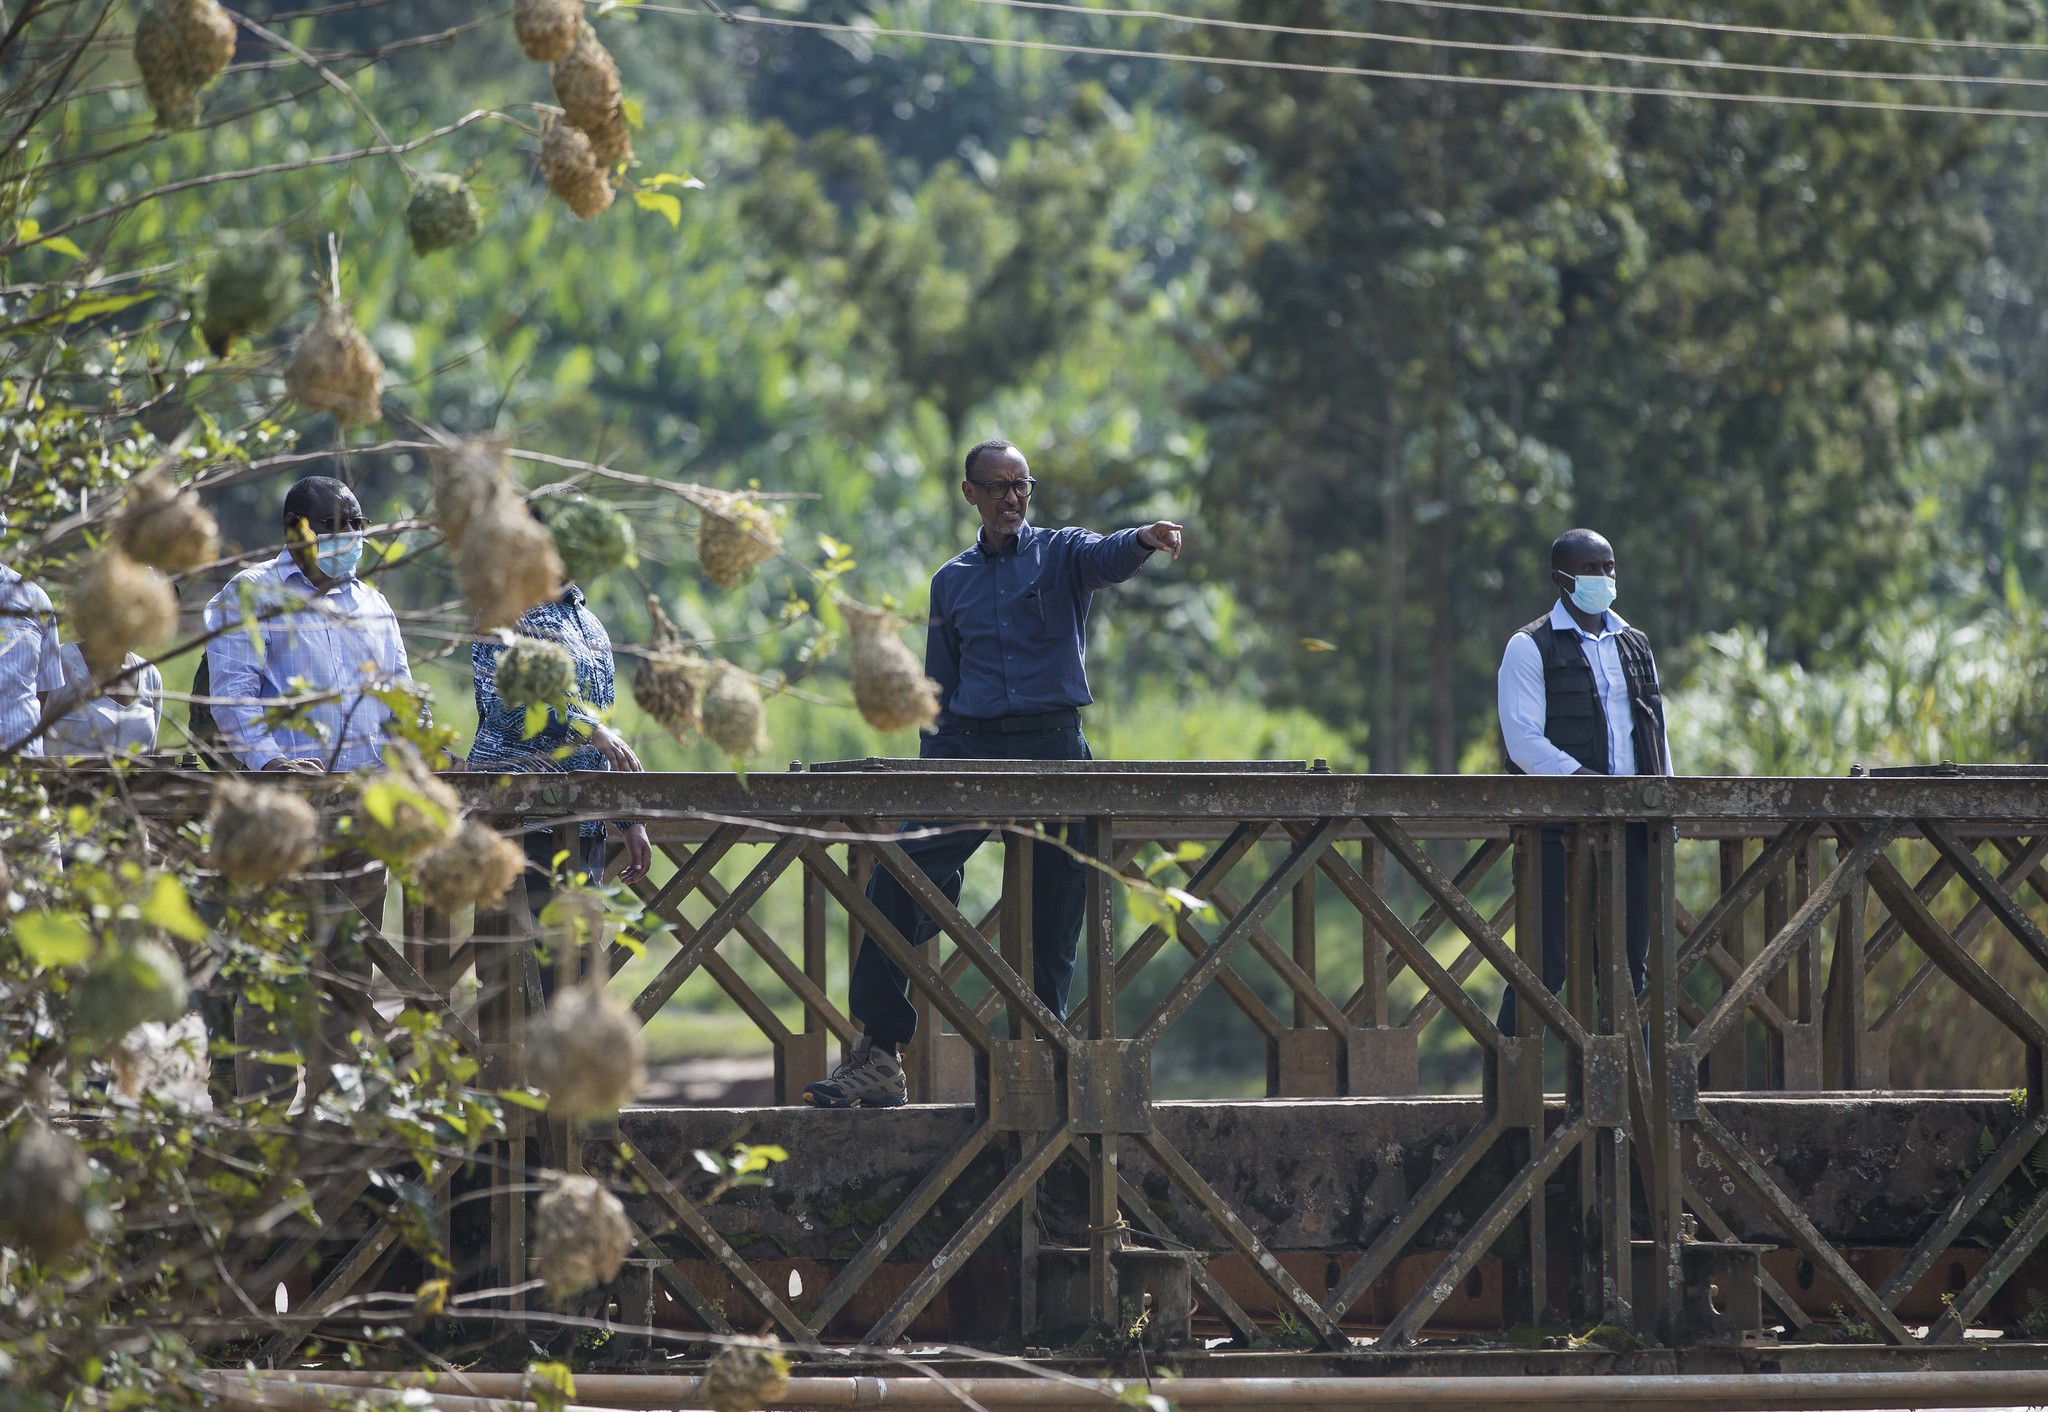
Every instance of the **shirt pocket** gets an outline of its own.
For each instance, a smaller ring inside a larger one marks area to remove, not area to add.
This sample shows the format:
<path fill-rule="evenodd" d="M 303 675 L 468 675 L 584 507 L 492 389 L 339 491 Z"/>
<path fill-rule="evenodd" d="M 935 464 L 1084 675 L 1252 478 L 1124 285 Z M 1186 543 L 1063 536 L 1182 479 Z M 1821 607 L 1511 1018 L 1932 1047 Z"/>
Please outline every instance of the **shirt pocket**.
<path fill-rule="evenodd" d="M 1070 640 L 1074 633 L 1073 605 L 1069 596 L 1051 587 L 1034 590 L 1025 597 L 1025 619 L 1031 637 L 1038 642 L 1055 643 Z"/>

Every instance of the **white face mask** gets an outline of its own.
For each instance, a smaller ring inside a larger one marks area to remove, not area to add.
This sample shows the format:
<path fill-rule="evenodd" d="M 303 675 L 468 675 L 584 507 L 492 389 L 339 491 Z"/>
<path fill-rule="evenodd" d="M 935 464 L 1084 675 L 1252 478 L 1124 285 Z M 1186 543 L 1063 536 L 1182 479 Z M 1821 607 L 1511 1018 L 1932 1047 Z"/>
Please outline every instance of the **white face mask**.
<path fill-rule="evenodd" d="M 1572 603 L 1582 611 L 1592 614 L 1604 613 L 1613 603 L 1617 596 L 1616 580 L 1612 577 L 1593 575 L 1580 575 L 1575 577 L 1570 597 Z"/>

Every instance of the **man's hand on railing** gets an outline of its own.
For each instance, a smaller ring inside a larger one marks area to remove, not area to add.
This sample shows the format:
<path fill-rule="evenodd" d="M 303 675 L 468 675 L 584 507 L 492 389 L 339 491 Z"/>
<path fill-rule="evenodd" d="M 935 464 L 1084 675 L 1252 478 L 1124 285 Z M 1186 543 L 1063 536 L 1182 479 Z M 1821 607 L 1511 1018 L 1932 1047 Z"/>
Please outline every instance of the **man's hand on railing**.
<path fill-rule="evenodd" d="M 597 724 L 592 728 L 589 740 L 591 746 L 604 756 L 613 770 L 625 772 L 644 772 L 644 766 L 629 744 L 614 729 L 602 724 Z"/>
<path fill-rule="evenodd" d="M 302 758 L 280 757 L 267 762 L 261 769 L 265 771 L 286 771 L 307 774 L 326 774 L 325 766 L 321 760 L 314 758 Z"/>
<path fill-rule="evenodd" d="M 627 862 L 622 866 L 619 876 L 621 882 L 631 884 L 639 881 L 646 876 L 651 866 L 651 844 L 644 825 L 634 822 L 623 829 L 622 834 L 628 853 Z"/>

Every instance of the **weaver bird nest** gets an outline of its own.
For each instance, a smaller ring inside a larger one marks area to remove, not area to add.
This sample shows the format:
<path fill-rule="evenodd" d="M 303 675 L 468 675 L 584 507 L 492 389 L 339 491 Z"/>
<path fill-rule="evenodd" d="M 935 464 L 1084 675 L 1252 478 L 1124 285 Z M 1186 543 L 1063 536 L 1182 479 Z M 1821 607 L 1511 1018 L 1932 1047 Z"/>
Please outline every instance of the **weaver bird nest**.
<path fill-rule="evenodd" d="M 840 606 L 847 619 L 851 641 L 853 690 L 856 704 L 863 718 L 878 731 L 891 732 L 914 727 L 929 731 L 939 715 L 939 683 L 926 676 L 919 662 L 898 637 L 901 624 L 892 614 L 841 599 Z"/>
<path fill-rule="evenodd" d="M 467 819 L 453 838 L 424 856 L 416 868 L 417 885 L 428 904 L 444 914 L 451 914 L 466 906 L 486 908 L 499 903 L 527 866 L 526 851 L 478 820 Z"/>
<path fill-rule="evenodd" d="M 699 704 L 700 727 L 705 737 L 730 757 L 743 759 L 764 753 L 771 744 L 766 730 L 765 709 L 758 685 L 751 674 L 729 664 L 713 664 L 715 673 Z"/>
<path fill-rule="evenodd" d="M 552 114 L 544 115 L 540 163 L 550 193 L 565 204 L 578 218 L 587 219 L 608 209 L 616 197 L 606 168 L 601 164 L 590 139 L 584 133 Z"/>
<path fill-rule="evenodd" d="M 289 394 L 309 411 L 330 411 L 343 426 L 377 421 L 381 416 L 383 364 L 366 336 L 358 329 L 346 309 L 330 297 L 323 295 L 319 315 L 298 342 L 284 372 Z"/>
<path fill-rule="evenodd" d="M 451 547 L 460 547 L 470 520 L 497 496 L 512 493 L 513 484 L 508 456 L 508 442 L 500 436 L 465 438 L 431 456 L 434 472 L 434 521 Z"/>
<path fill-rule="evenodd" d="M 318 849 L 318 815 L 309 801 L 285 789 L 244 783 L 224 776 L 214 790 L 209 863 L 231 882 L 263 886 L 297 872 L 313 859 Z"/>
<path fill-rule="evenodd" d="M 208 268 L 199 328 L 207 348 L 216 356 L 227 356 L 237 339 L 261 333 L 276 325 L 296 305 L 297 282 L 301 267 L 297 256 L 282 238 L 273 233 L 258 236 L 229 238 L 218 247 Z"/>
<path fill-rule="evenodd" d="M 632 687 L 634 699 L 640 708 L 679 739 L 697 726 L 700 687 L 709 664 L 682 649 L 674 626 L 657 598 L 650 594 L 646 602 L 655 627 L 653 642 L 636 671 Z"/>
<path fill-rule="evenodd" d="M 188 1007 L 189 983 L 177 957 L 161 943 L 143 939 L 125 947 L 111 948 L 98 957 L 70 992 L 73 1040 L 91 1045 L 113 1042 L 147 1021 L 170 1023 L 182 1016 Z"/>
<path fill-rule="evenodd" d="M 405 211 L 406 228 L 414 252 L 421 256 L 468 243 L 480 233 L 482 217 L 480 205 L 470 186 L 460 178 L 447 173 L 428 173 L 419 178 L 413 189 Z"/>
<path fill-rule="evenodd" d="M 356 821 L 357 832 L 367 850 L 390 864 L 408 863 L 447 842 L 455 833 L 463 816 L 460 798 L 450 786 L 435 776 L 409 749 L 395 747 L 387 753 L 393 763 L 363 783 Z"/>
<path fill-rule="evenodd" d="M 729 590 L 743 584 L 756 566 L 780 553 L 783 543 L 768 512 L 738 493 L 701 489 L 692 498 L 701 512 L 698 540 L 699 563 L 707 577 L 720 589 Z"/>
<path fill-rule="evenodd" d="M 618 1001 L 596 985 L 582 984 L 561 991 L 543 1017 L 530 1029 L 527 1050 L 530 1083 L 548 1095 L 548 1112 L 569 1122 L 616 1113 L 644 1083 L 644 1041 L 640 1026 Z"/>
<path fill-rule="evenodd" d="M 563 567 L 551 536 L 516 493 L 508 487 L 491 496 L 464 526 L 457 568 L 465 594 L 478 616 L 478 631 L 485 632 L 511 625 L 529 609 L 559 598 L 564 580 Z"/>
<path fill-rule="evenodd" d="M 499 656 L 495 674 L 497 694 L 510 707 L 523 710 L 534 707 L 564 707 L 577 686 L 575 664 L 568 650 L 560 643 L 521 636 L 512 638 Z"/>
<path fill-rule="evenodd" d="M 563 564 L 566 581 L 585 584 L 616 569 L 637 563 L 635 535 L 630 522 L 614 508 L 582 496 L 554 495 L 538 502 L 535 509 L 550 532 Z"/>
<path fill-rule="evenodd" d="M 190 490 L 181 490 L 165 471 L 155 471 L 130 484 L 127 506 L 114 526 L 116 544 L 135 561 L 171 574 L 187 571 L 212 562 L 219 556 L 218 524 Z"/>
<path fill-rule="evenodd" d="M 84 1150 L 72 1137 L 48 1127 L 39 1117 L 30 1117 L 0 1154 L 0 1243 L 47 1263 L 64 1257 L 89 1234 L 88 1204 L 90 1165 Z"/>
<path fill-rule="evenodd" d="M 233 56 L 236 43 L 235 22 L 216 0 L 158 0 L 146 10 L 137 25 L 133 45 L 134 58 L 159 126 L 170 131 L 190 127 L 201 113 L 200 92 L 221 78 Z"/>
<path fill-rule="evenodd" d="M 785 1396 L 789 1386 L 789 1362 L 772 1340 L 740 1338 L 729 1343 L 709 1361 L 698 1398 L 714 1412 L 754 1412 Z"/>
<path fill-rule="evenodd" d="M 567 57 L 575 43 L 582 22 L 583 6 L 580 0 L 516 0 L 513 13 L 515 32 L 519 44 L 526 57 L 537 62 L 552 63 Z"/>
<path fill-rule="evenodd" d="M 591 1176 L 556 1174 L 549 1174 L 548 1187 L 536 1203 L 534 1218 L 534 1256 L 536 1266 L 549 1294 L 557 1301 L 616 1278 L 630 1247 L 633 1234 L 620 1201 Z"/>
<path fill-rule="evenodd" d="M 553 65 L 552 80 L 557 101 L 563 106 L 565 121 L 589 137 L 596 162 L 608 169 L 631 160 L 633 155 L 624 111 L 618 66 L 588 23 L 583 23 L 568 54 Z"/>
<path fill-rule="evenodd" d="M 130 653 L 166 640 L 177 628 L 177 601 L 168 580 L 158 571 L 136 562 L 118 547 L 108 547 L 86 571 L 70 601 L 70 626 L 89 668 L 96 677 L 117 670 Z"/>

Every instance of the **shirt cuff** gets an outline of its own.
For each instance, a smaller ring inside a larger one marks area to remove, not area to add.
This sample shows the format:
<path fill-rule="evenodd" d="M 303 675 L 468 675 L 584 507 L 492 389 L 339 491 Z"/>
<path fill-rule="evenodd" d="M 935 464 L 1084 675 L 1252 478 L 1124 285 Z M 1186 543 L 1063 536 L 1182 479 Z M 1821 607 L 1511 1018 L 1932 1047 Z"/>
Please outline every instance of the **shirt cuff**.
<path fill-rule="evenodd" d="M 266 737 L 250 748 L 239 752 L 245 768 L 251 770 L 262 770 L 271 763 L 284 757 L 284 752 L 270 739 Z"/>

